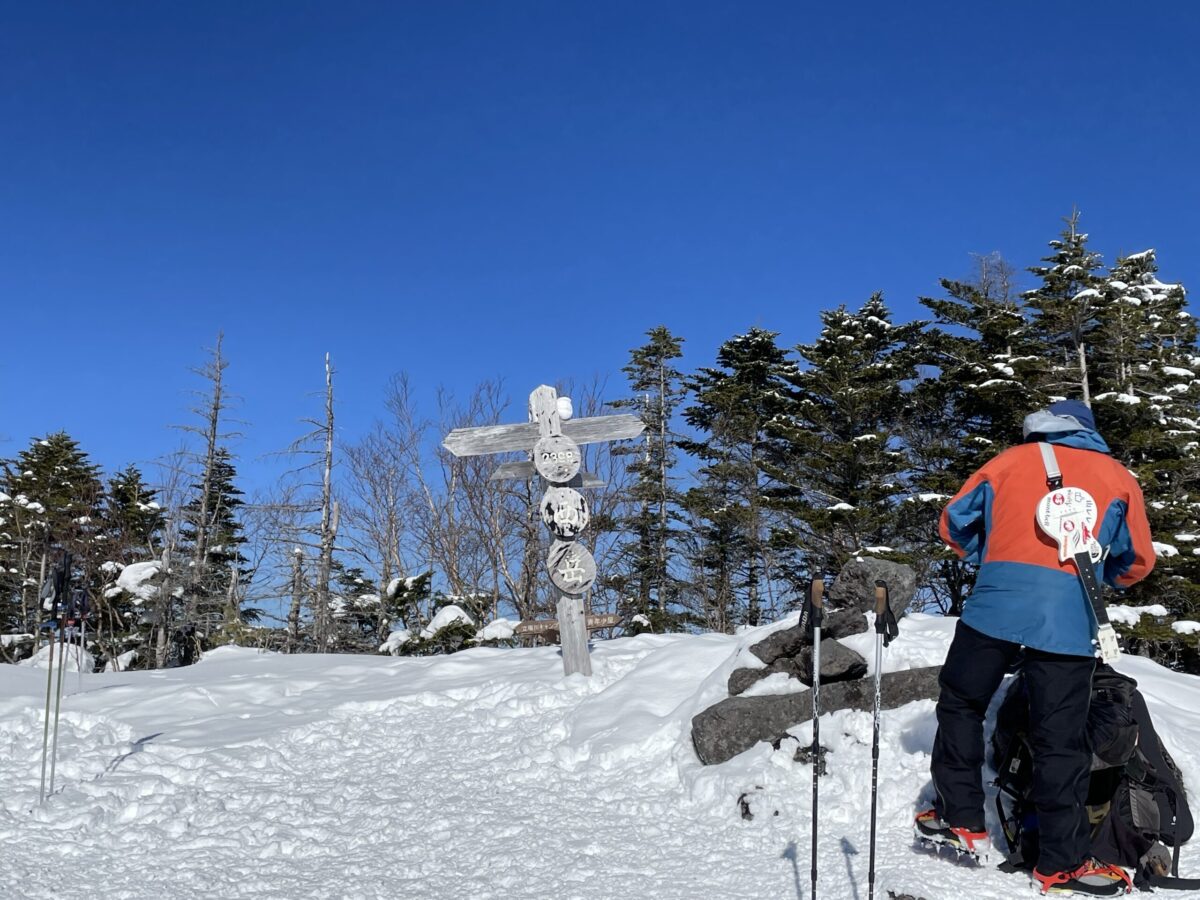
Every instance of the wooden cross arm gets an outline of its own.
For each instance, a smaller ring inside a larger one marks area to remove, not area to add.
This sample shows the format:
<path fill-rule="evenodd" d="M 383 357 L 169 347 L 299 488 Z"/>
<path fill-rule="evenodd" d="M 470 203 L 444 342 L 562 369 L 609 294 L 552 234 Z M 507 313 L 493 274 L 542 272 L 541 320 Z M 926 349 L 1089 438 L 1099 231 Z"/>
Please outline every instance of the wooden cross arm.
<path fill-rule="evenodd" d="M 539 426 L 535 423 L 514 424 L 454 429 L 443 441 L 443 447 L 457 457 L 486 455 L 494 453 L 531 450 L 540 437 Z M 578 444 L 584 444 L 635 438 L 644 431 L 645 425 L 639 417 L 627 414 L 569 420 L 562 423 L 562 433 Z"/>
<path fill-rule="evenodd" d="M 489 481 L 530 479 L 538 476 L 533 462 L 517 460 L 500 464 L 490 477 Z M 593 473 L 581 470 L 577 476 L 566 486 L 588 488 L 601 487 L 605 486 L 606 482 Z"/>

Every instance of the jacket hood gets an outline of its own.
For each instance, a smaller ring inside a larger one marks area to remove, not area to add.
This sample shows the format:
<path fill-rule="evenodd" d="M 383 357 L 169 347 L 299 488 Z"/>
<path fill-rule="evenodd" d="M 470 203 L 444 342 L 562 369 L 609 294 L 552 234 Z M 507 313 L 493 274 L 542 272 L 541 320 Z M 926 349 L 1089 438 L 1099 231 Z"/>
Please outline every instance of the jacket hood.
<path fill-rule="evenodd" d="M 1112 451 L 1096 429 L 1083 425 L 1075 415 L 1057 414 L 1052 409 L 1040 410 L 1027 416 L 1023 424 L 1023 432 L 1026 442 L 1035 441 L 1045 441 L 1052 444 L 1096 451 L 1108 454 Z M 1094 422 L 1089 414 L 1086 419 L 1090 424 Z"/>

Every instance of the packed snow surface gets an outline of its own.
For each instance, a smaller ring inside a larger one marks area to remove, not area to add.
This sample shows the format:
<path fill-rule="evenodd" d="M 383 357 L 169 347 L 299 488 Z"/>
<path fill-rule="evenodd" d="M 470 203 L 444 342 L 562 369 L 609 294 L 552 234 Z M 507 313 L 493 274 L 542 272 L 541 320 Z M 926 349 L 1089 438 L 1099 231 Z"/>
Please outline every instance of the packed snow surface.
<path fill-rule="evenodd" d="M 811 767 L 794 761 L 794 750 L 812 737 L 804 725 L 778 751 L 763 743 L 720 766 L 703 767 L 690 744 L 690 718 L 724 696 L 728 675 L 776 624 L 734 636 L 642 636 L 593 644 L 594 677 L 564 677 L 556 648 L 474 649 L 445 657 L 287 656 L 227 647 L 187 668 L 66 678 L 55 789 L 43 806 L 38 799 L 46 670 L 0 664 L 0 895 L 24 898 L 176 898 L 574 898 L 585 899 L 809 898 Z M 935 727 L 934 704 L 925 700 L 882 714 L 876 897 L 893 890 L 933 900 L 997 900 L 1034 895 L 1026 877 L 963 865 L 913 848 L 910 818 L 929 798 L 928 762 Z M 820 781 L 819 896 L 844 900 L 867 897 L 872 720 L 866 712 L 838 712 L 821 718 L 829 772 Z M 1117 667 L 1138 679 L 1166 743 L 1195 791 L 1200 782 L 1200 679 L 1174 674 L 1144 659 L 1123 657 Z M 888 671 L 941 661 L 954 621 L 916 615 L 902 620 L 900 637 L 884 653 Z M 1200 854 L 1189 844 L 1182 853 L 1182 874 L 1200 874 Z M 744 795 L 754 819 L 743 820 L 737 800 Z"/>

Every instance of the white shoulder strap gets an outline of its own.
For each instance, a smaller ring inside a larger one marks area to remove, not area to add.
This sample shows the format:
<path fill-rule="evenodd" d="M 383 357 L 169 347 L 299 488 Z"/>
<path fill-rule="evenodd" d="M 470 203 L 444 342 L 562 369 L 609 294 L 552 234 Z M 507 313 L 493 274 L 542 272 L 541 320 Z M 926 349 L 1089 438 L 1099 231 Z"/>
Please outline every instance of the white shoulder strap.
<path fill-rule="evenodd" d="M 1051 490 L 1061 488 L 1063 483 L 1061 471 L 1058 465 L 1053 446 L 1046 442 L 1038 442 L 1041 453 L 1046 474 L 1047 484 Z"/>

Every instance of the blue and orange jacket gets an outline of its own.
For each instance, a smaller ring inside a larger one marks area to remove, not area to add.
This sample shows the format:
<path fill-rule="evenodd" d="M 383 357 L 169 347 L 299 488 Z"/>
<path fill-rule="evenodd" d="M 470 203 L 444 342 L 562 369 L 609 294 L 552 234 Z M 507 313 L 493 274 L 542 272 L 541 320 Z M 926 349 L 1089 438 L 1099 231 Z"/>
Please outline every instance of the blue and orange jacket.
<path fill-rule="evenodd" d="M 1041 532 L 1035 521 L 1036 505 L 1048 491 L 1044 465 L 1038 446 L 1033 441 L 1006 450 L 978 470 L 944 508 L 940 523 L 940 535 L 963 559 L 980 567 L 973 592 L 968 598 L 960 621 L 987 635 L 1053 653 L 1090 656 L 1097 627 L 1095 616 L 1077 575 L 1073 561 L 1059 562 L 1057 543 Z M 1106 583 L 1119 588 L 1129 587 L 1150 573 L 1155 557 L 1141 489 L 1130 472 L 1108 455 L 1108 448 L 1098 433 L 1085 429 L 1041 437 L 1054 446 L 1064 485 L 1084 489 L 1095 499 L 1100 516 L 1095 527 L 1096 538 L 1108 553 L 1098 567 Z"/>

